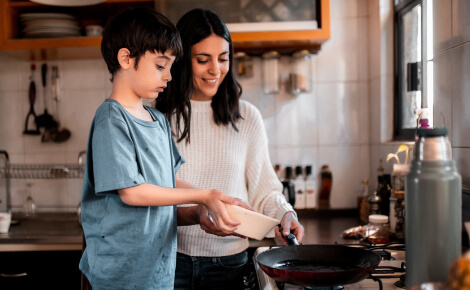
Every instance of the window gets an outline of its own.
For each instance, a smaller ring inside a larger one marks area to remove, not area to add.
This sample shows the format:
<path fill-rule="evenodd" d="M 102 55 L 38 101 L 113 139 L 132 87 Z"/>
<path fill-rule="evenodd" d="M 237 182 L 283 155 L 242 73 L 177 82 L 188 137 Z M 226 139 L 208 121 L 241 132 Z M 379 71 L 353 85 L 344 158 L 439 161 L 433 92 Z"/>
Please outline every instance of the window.
<path fill-rule="evenodd" d="M 395 76 L 394 123 L 394 140 L 414 140 L 415 129 L 417 125 L 417 119 L 423 108 L 427 108 L 429 115 L 429 122 L 432 127 L 432 106 L 433 102 L 432 89 L 432 33 L 432 0 L 395 0 Z"/>

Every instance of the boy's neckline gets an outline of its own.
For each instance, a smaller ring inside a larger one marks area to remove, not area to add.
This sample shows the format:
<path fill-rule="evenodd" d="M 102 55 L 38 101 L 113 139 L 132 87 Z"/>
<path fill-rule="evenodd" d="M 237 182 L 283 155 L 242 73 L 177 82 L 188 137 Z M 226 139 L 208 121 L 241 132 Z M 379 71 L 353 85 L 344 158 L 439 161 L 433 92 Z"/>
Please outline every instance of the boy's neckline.
<path fill-rule="evenodd" d="M 104 101 L 108 102 L 112 102 L 118 104 L 125 112 L 128 115 L 133 119 L 139 122 L 147 124 L 153 124 L 157 122 L 156 116 L 152 113 L 148 106 L 144 105 L 142 105 L 144 109 L 148 112 L 152 119 L 152 121 L 142 119 L 137 117 L 130 112 L 118 101 L 114 99 L 108 98 Z"/>

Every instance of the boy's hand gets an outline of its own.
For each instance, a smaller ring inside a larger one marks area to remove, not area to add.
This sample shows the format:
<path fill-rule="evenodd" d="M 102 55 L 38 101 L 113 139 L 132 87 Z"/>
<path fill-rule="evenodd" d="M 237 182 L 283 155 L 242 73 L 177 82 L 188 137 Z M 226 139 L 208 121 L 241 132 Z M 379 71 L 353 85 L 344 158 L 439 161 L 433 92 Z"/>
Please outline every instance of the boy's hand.
<path fill-rule="evenodd" d="M 199 205 L 199 207 L 200 207 L 198 211 L 199 215 L 199 222 L 201 229 L 205 231 L 207 233 L 219 236 L 236 236 L 241 238 L 245 238 L 247 237 L 234 233 L 226 233 L 218 229 L 214 223 L 213 224 L 212 219 L 207 210 L 205 206 Z M 235 198 L 236 203 L 233 204 L 244 208 L 245 208 L 249 210 L 254 211 L 248 204 L 237 198 Z"/>
<path fill-rule="evenodd" d="M 215 225 L 218 230 L 226 234 L 233 234 L 233 232 L 237 227 L 241 223 L 235 220 L 230 217 L 226 208 L 225 203 L 241 206 L 248 209 L 253 210 L 250 206 L 238 199 L 232 198 L 226 195 L 219 191 L 214 189 L 210 191 L 208 197 L 204 203 L 206 205 L 209 215 L 212 219 L 213 224 Z"/>

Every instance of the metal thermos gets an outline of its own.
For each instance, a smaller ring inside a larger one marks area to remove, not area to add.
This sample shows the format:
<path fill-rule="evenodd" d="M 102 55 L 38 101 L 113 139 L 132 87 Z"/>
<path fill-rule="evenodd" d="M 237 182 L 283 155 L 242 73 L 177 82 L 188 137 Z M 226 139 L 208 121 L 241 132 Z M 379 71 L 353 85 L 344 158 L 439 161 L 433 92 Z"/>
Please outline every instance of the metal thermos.
<path fill-rule="evenodd" d="M 462 218 L 461 211 L 461 178 L 456 169 L 452 156 L 452 148 L 447 136 L 448 132 L 446 127 L 430 129 L 417 129 L 418 138 L 414 147 L 414 157 L 408 174 L 405 179 L 405 214 L 406 266 L 407 270 L 406 284 L 407 288 L 427 282 L 445 282 L 452 262 L 462 254 L 461 239 Z"/>

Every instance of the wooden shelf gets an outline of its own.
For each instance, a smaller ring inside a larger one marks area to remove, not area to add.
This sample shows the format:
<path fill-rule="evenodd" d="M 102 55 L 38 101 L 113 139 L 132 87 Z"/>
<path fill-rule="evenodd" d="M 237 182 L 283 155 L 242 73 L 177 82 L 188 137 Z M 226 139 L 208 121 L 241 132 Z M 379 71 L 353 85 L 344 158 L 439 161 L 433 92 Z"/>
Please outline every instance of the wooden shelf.
<path fill-rule="evenodd" d="M 43 5 L 23 0 L 0 0 L 0 49 L 19 58 L 30 59 L 40 59 L 45 54 L 48 59 L 72 59 L 101 57 L 100 49 L 101 37 L 95 37 L 28 39 L 21 38 L 19 17 L 20 13 L 43 12 L 66 13 L 75 15 L 83 27 L 89 24 L 105 24 L 109 17 L 131 7 L 145 7 L 154 8 L 154 0 L 107 0 L 103 3 L 84 7 L 59 7 Z M 236 52 L 242 51 L 253 55 L 257 55 L 270 50 L 276 50 L 285 55 L 305 48 L 315 54 L 321 49 L 321 45 L 330 38 L 330 7 L 329 0 L 318 0 L 320 9 L 318 23 L 319 28 L 314 30 L 290 31 L 248 32 L 235 32 L 231 34 Z"/>

